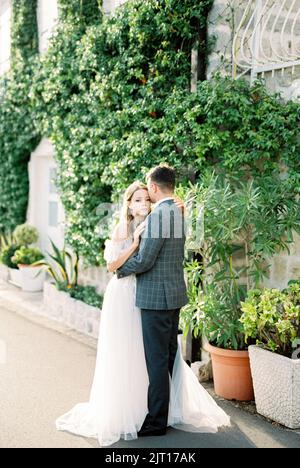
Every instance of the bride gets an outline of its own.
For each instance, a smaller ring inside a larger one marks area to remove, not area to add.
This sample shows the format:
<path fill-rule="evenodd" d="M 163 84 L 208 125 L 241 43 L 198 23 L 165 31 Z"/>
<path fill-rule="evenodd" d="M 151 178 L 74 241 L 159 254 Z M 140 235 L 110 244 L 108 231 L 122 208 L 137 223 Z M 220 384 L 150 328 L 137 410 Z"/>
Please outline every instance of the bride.
<path fill-rule="evenodd" d="M 97 438 L 101 447 L 113 445 L 121 438 L 128 440 L 136 439 L 148 412 L 147 399 L 149 382 L 145 357 L 140 309 L 135 306 L 136 276 L 132 275 L 119 279 L 114 275 L 106 288 L 101 316 L 96 367 L 89 402 L 77 404 L 73 409 L 56 420 L 56 429 L 91 438 Z M 178 349 L 170 382 L 170 400 L 168 426 L 191 432 L 217 432 L 220 426 L 230 426 L 230 419 L 200 384 L 192 371 L 183 359 L 179 342 Z M 115 272 L 139 249 L 140 237 L 145 227 L 144 221 L 151 210 L 151 202 L 146 185 L 136 181 L 125 191 L 123 211 L 120 222 L 115 229 L 111 239 L 106 242 L 104 257 L 107 262 L 109 272 Z"/>

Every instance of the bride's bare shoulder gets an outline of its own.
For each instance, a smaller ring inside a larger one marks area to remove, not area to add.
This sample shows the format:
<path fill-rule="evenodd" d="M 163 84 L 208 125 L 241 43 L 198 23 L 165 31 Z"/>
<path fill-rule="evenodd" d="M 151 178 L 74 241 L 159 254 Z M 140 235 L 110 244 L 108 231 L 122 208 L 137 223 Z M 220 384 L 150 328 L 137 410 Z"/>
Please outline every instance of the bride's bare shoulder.
<path fill-rule="evenodd" d="M 127 223 L 123 222 L 119 222 L 115 227 L 113 231 L 112 238 L 113 241 L 123 241 L 127 239 L 128 237 L 128 228 Z"/>

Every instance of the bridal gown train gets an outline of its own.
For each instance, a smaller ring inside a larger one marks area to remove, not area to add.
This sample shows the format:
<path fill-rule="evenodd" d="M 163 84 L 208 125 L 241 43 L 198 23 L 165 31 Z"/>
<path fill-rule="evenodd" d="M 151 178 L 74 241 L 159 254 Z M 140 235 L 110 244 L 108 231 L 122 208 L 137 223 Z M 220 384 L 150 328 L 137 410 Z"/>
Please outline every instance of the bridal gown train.
<path fill-rule="evenodd" d="M 136 278 L 134 274 L 119 280 L 115 274 L 110 281 L 105 292 L 101 317 L 95 373 L 89 402 L 77 404 L 73 409 L 56 420 L 56 429 L 91 438 L 97 438 L 101 447 L 112 445 L 120 439 L 131 440 L 136 438 L 148 412 L 147 407 L 148 377 L 143 342 L 141 312 L 135 305 Z M 230 426 L 230 419 L 200 384 L 193 372 L 183 359 L 179 340 L 179 345 L 174 365 L 173 375 L 170 379 L 170 404 L 168 426 L 191 432 L 217 432 L 220 426 Z M 129 239 L 121 242 L 106 241 L 105 256 L 106 261 L 111 262 L 117 259 L 122 251 L 133 242 Z"/>

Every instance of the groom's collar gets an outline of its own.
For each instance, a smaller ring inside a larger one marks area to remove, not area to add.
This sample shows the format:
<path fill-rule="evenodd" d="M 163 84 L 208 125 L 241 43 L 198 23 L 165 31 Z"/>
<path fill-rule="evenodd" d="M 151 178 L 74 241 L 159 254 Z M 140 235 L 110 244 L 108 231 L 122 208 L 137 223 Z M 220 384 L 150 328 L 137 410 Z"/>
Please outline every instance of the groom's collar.
<path fill-rule="evenodd" d="M 163 199 L 162 199 L 158 201 L 158 202 L 153 205 L 153 210 L 157 207 L 162 203 L 166 201 L 172 200 L 173 201 L 174 201 L 174 197 L 168 197 Z"/>

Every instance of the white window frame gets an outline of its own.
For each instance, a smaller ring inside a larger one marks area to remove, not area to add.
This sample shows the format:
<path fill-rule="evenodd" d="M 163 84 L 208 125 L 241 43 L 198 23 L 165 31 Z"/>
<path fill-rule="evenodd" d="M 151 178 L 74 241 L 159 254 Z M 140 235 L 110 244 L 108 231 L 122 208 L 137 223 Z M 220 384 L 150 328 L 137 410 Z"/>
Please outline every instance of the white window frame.
<path fill-rule="evenodd" d="M 256 79 L 258 75 L 263 75 L 267 72 L 272 72 L 273 76 L 278 69 L 283 75 L 286 69 L 292 69 L 292 75 L 295 71 L 295 67 L 300 65 L 300 37 L 296 33 L 297 27 L 300 23 L 300 0 L 245 0 L 245 9 L 234 35 L 232 50 L 233 62 L 233 77 L 238 78 L 251 72 L 251 82 Z M 288 46 L 290 43 L 290 50 Z"/>

